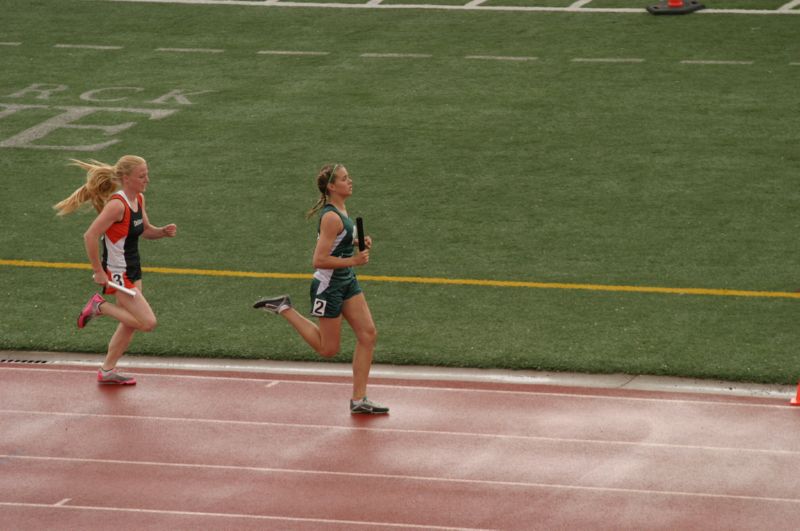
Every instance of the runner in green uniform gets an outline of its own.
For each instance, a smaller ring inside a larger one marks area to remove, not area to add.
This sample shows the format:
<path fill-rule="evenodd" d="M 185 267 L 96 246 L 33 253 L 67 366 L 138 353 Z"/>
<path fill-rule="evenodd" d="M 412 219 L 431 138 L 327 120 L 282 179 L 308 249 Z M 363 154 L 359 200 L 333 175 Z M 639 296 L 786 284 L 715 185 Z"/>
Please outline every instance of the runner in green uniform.
<path fill-rule="evenodd" d="M 283 316 L 316 352 L 325 357 L 333 357 L 339 352 L 343 316 L 355 333 L 357 341 L 353 358 L 353 391 L 350 402 L 350 411 L 354 414 L 386 414 L 390 409 L 370 401 L 366 395 L 368 378 L 377 336 L 376 328 L 364 295 L 358 283 L 353 267 L 367 264 L 372 243 L 371 237 L 356 234 L 353 221 L 348 217 L 345 202 L 352 194 L 354 186 L 345 166 L 337 164 L 323 166 L 317 178 L 320 198 L 306 217 L 320 213 L 317 242 L 313 256 L 314 276 L 311 287 L 311 315 L 318 318 L 318 326 L 295 310 L 288 295 L 259 299 L 253 307 Z M 354 244 L 363 236 L 366 247 L 364 251 L 354 253 Z"/>

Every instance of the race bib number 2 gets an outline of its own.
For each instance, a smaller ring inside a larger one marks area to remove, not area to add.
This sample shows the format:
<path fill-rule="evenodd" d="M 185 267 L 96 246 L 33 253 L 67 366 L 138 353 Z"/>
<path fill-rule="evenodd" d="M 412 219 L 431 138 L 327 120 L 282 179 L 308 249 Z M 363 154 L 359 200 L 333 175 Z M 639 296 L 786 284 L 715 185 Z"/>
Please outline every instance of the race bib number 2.
<path fill-rule="evenodd" d="M 311 314 L 315 316 L 324 317 L 326 306 L 328 301 L 320 299 L 315 299 L 313 303 L 312 310 Z"/>

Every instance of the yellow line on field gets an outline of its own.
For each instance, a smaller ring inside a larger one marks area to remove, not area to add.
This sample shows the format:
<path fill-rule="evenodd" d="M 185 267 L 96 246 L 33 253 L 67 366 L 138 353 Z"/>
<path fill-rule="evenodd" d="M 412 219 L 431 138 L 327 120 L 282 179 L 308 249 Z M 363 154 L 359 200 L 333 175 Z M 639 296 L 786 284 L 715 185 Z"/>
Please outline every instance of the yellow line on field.
<path fill-rule="evenodd" d="M 715 296 L 800 299 L 800 293 L 744 290 L 639 286 L 563 283 L 441 278 L 431 277 L 381 276 L 359 274 L 358 278 L 365 281 L 400 283 L 501 287 L 597 291 L 610 292 L 649 293 Z M 296 279 L 311 279 L 311 274 L 234 271 L 185 268 L 143 267 L 144 272 L 181 275 L 247 278 Z M 90 270 L 90 265 L 83 263 L 71 263 L 0 259 L 0 265 L 20 267 L 29 267 L 59 269 L 75 269 Z"/>

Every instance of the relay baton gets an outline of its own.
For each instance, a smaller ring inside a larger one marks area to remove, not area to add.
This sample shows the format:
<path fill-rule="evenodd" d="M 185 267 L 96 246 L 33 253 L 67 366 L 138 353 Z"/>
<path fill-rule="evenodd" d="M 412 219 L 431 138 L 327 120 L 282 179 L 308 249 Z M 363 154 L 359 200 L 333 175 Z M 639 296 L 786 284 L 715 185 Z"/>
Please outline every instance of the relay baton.
<path fill-rule="evenodd" d="M 137 293 L 136 290 L 128 288 L 122 285 L 113 282 L 109 280 L 107 283 L 108 287 L 118 290 L 131 296 L 135 297 Z"/>
<path fill-rule="evenodd" d="M 361 217 L 357 217 L 356 222 L 358 237 L 358 245 L 360 253 L 366 249 L 365 237 L 363 224 L 363 220 Z"/>

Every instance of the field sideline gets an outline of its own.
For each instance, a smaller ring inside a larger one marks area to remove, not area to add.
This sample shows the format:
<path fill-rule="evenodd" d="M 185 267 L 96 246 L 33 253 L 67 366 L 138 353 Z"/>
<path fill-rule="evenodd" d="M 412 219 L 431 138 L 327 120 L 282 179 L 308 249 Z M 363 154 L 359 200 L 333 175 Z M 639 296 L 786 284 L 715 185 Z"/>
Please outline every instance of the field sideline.
<path fill-rule="evenodd" d="M 503 5 L 503 0 L 496 0 L 500 5 L 487 5 L 488 0 L 471 0 L 462 5 L 441 4 L 436 2 L 424 3 L 386 3 L 382 0 L 369 0 L 363 3 L 326 2 L 275 0 L 109 0 L 117 2 L 202 5 L 230 5 L 267 7 L 300 8 L 365 9 L 420 9 L 539 12 L 640 14 L 645 7 L 596 7 L 607 3 L 624 5 L 625 0 L 564 0 L 564 5 L 560 7 L 552 5 L 535 5 L 537 0 L 531 0 L 529 5 Z M 786 3 L 776 4 L 775 9 L 759 9 L 754 7 L 745 9 L 729 8 L 710 8 L 695 12 L 707 15 L 721 14 L 726 15 L 800 15 L 800 0 L 779 0 Z M 704 5 L 735 4 L 742 0 L 712 0 Z M 659 0 L 652 0 L 645 5 L 657 4 Z M 749 7 L 757 2 L 745 2 Z"/>

